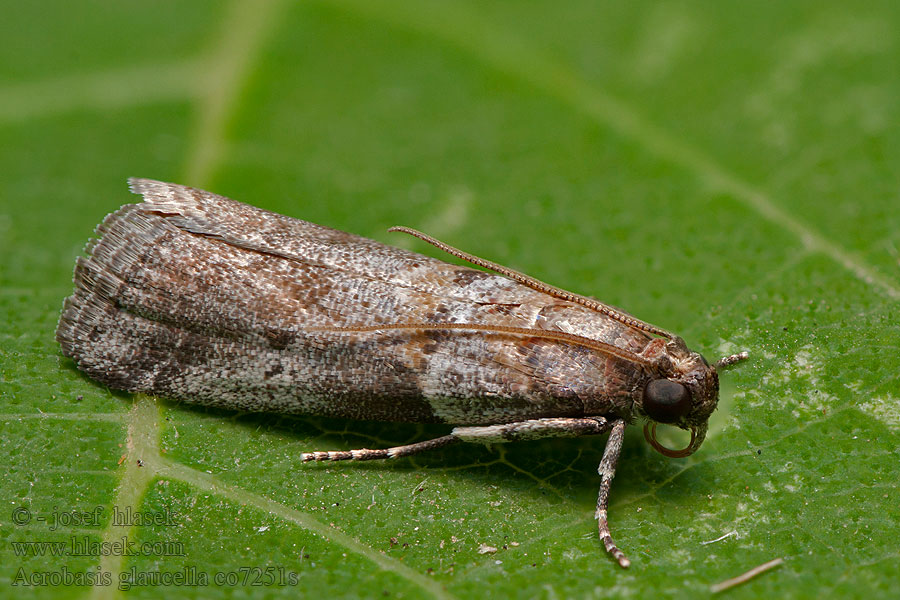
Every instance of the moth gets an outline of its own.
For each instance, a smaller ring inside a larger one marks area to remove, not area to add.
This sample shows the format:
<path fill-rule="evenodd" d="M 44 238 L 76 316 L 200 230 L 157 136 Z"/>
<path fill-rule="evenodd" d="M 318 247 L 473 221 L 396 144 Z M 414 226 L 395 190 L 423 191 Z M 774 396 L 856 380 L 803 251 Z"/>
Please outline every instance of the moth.
<path fill-rule="evenodd" d="M 400 447 L 304 453 L 301 461 L 367 460 L 401 457 L 459 442 L 496 443 L 540 438 L 609 434 L 599 469 L 600 480 L 596 514 L 601 542 L 623 568 L 631 563 L 612 540 L 607 519 L 609 493 L 627 424 L 644 421 L 644 435 L 652 447 L 668 457 L 687 457 L 700 447 L 718 399 L 718 370 L 747 357 L 743 352 L 710 364 L 675 335 L 596 300 L 557 288 L 511 269 L 474 256 L 404 226 L 390 229 L 413 235 L 458 258 L 495 273 L 447 263 L 358 236 L 252 207 L 199 189 L 144 179 L 129 179 L 130 191 L 143 196 L 143 202 L 125 205 L 105 218 L 75 265 L 75 291 L 65 302 L 56 333 L 63 352 L 88 376 L 112 388 L 173 398 L 208 406 L 247 411 L 269 411 L 355 419 L 454 424 L 449 435 Z M 656 439 L 658 422 L 691 431 L 686 448 L 669 450 Z"/>

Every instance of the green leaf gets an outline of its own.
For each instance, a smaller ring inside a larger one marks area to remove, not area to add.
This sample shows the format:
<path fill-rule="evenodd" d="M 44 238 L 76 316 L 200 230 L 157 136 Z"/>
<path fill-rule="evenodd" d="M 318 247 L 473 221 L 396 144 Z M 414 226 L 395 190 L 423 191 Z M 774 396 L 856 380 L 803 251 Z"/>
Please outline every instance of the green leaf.
<path fill-rule="evenodd" d="M 780 556 L 785 564 L 729 592 L 729 597 L 890 597 L 900 586 L 898 536 L 900 227 L 898 205 L 900 16 L 895 3 L 543 2 L 158 2 L 14 3 L 0 22 L 0 385 L 0 499 L 0 596 L 114 596 L 122 580 L 135 582 L 128 595 L 370 597 L 695 597 L 709 595 L 711 585 Z M 52 336 L 76 256 L 102 216 L 128 201 L 126 176 L 150 177 L 198 186 L 268 209 L 434 254 L 432 249 L 384 230 L 401 223 L 563 287 L 600 298 L 677 333 L 709 358 L 747 349 L 752 359 L 722 374 L 722 399 L 702 451 L 687 459 L 666 459 L 630 430 L 612 492 L 611 523 L 614 537 L 634 563 L 623 571 L 601 550 L 593 517 L 602 439 L 554 440 L 491 447 L 460 446 L 390 463 L 303 465 L 301 451 L 388 446 L 440 435 L 448 428 L 224 413 L 109 391 L 84 377 L 61 354 Z M 36 555 L 20 541 L 70 544 L 60 556 Z M 124 557 L 112 544 L 124 537 L 146 552 Z M 138 523 L 135 516 L 163 515 L 163 522 Z"/>

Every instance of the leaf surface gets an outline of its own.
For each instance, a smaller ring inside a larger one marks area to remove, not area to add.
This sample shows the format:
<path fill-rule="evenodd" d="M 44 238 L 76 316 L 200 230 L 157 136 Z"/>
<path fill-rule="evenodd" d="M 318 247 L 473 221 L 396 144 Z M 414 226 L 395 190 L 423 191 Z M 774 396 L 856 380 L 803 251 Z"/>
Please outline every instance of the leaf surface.
<path fill-rule="evenodd" d="M 0 59 L 0 417 L 1 495 L 9 513 L 0 516 L 0 596 L 16 597 L 30 581 L 37 597 L 114 596 L 131 581 L 130 596 L 263 597 L 472 597 L 703 597 L 712 585 L 779 556 L 785 564 L 729 593 L 731 597 L 888 597 L 898 589 L 898 509 L 900 234 L 898 206 L 898 12 L 894 3 L 791 2 L 738 5 L 715 3 L 396 2 L 325 0 L 316 2 L 17 3 L 3 11 Z M 226 413 L 109 391 L 85 378 L 62 356 L 52 336 L 63 298 L 71 292 L 71 267 L 96 222 L 131 198 L 124 183 L 131 175 L 195 185 L 268 209 L 435 255 L 434 250 L 385 229 L 402 223 L 560 286 L 601 299 L 679 334 L 709 358 L 747 349 L 752 359 L 722 374 L 722 399 L 701 452 L 675 461 L 652 452 L 635 429 L 629 432 L 612 493 L 611 530 L 634 564 L 623 572 L 602 551 L 593 517 L 602 439 L 551 440 L 496 447 L 459 446 L 392 463 L 302 465 L 301 451 L 396 445 L 443 434 L 447 428 Z M 145 551 L 126 556 L 89 550 L 124 538 Z M 59 557 L 18 543 L 40 541 L 69 544 Z M 161 523 L 136 523 L 134 514 L 167 516 Z M 86 580 L 107 573 L 107 586 Z"/>

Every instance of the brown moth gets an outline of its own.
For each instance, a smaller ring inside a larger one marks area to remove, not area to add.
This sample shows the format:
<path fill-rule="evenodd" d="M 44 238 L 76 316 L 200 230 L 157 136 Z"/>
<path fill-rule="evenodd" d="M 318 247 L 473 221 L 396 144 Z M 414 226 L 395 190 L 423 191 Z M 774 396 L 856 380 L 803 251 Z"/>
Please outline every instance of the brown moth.
<path fill-rule="evenodd" d="M 351 234 L 259 209 L 198 189 L 143 179 L 130 179 L 130 190 L 143 196 L 143 203 L 126 205 L 106 217 L 74 268 L 75 291 L 66 301 L 56 334 L 64 354 L 89 376 L 115 389 L 153 394 L 226 409 L 285 412 L 356 419 L 455 424 L 447 436 L 396 448 L 303 453 L 301 461 L 396 458 L 461 441 L 485 443 L 610 433 L 599 469 L 600 483 L 596 514 L 602 543 L 624 568 L 631 563 L 612 541 L 607 520 L 608 495 L 627 424 L 645 420 L 644 435 L 654 448 L 669 457 L 684 457 L 699 449 L 718 399 L 717 369 L 745 358 L 746 353 L 729 356 L 711 365 L 676 336 L 595 300 L 545 284 L 526 275 L 458 250 L 414 230 L 396 227 L 462 259 L 500 275 L 451 264 Z M 657 422 L 691 431 L 691 442 L 682 450 L 667 449 L 656 440 Z"/>

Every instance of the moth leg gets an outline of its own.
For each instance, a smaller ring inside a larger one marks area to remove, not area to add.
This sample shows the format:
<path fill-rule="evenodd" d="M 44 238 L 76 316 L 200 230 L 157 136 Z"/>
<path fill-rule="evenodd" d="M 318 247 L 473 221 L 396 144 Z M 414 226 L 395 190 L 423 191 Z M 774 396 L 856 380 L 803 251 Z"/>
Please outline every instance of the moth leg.
<path fill-rule="evenodd" d="M 603 417 L 590 417 L 586 418 L 552 418 L 531 420 L 501 425 L 481 427 L 456 427 L 451 435 L 468 442 L 481 442 L 486 443 L 533 439 L 544 437 L 568 437 L 610 433 L 598 470 L 601 477 L 596 513 L 598 521 L 599 536 L 607 552 L 613 556 L 624 569 L 630 566 L 630 561 L 625 555 L 613 542 L 609 528 L 607 515 L 609 494 L 617 463 L 623 445 L 626 422 L 621 419 L 610 420 Z"/>
<path fill-rule="evenodd" d="M 586 418 L 553 418 L 537 419 L 498 425 L 463 427 L 456 427 L 449 435 L 408 445 L 382 449 L 360 449 L 344 451 L 324 451 L 304 453 L 300 456 L 303 462 L 317 461 L 366 460 L 397 458 L 411 455 L 460 442 L 494 443 L 553 437 L 571 437 L 606 433 L 613 424 L 603 417 L 588 417 Z"/>
<path fill-rule="evenodd" d="M 607 432 L 612 426 L 613 422 L 601 416 L 578 418 L 549 418 L 535 419 L 498 425 L 459 427 L 454 428 L 451 435 L 465 442 L 476 442 L 485 444 L 528 440 L 552 437 L 575 437 L 587 435 L 597 435 Z"/>
<path fill-rule="evenodd" d="M 301 462 L 319 461 L 364 460 L 386 459 L 403 457 L 457 443 L 460 439 L 451 434 L 437 438 L 403 446 L 399 446 L 383 449 L 360 449 L 344 451 L 318 451 L 301 454 Z"/>
<path fill-rule="evenodd" d="M 615 471 L 623 443 L 626 424 L 625 420 L 617 420 L 613 422 L 611 430 L 598 470 L 601 479 L 597 503 L 596 516 L 598 523 L 599 536 L 605 547 L 606 551 L 616 559 L 621 567 L 626 568 L 630 565 L 630 561 L 620 549 L 613 542 L 609 527 L 607 515 L 608 503 L 612 480 L 615 475 Z"/>

